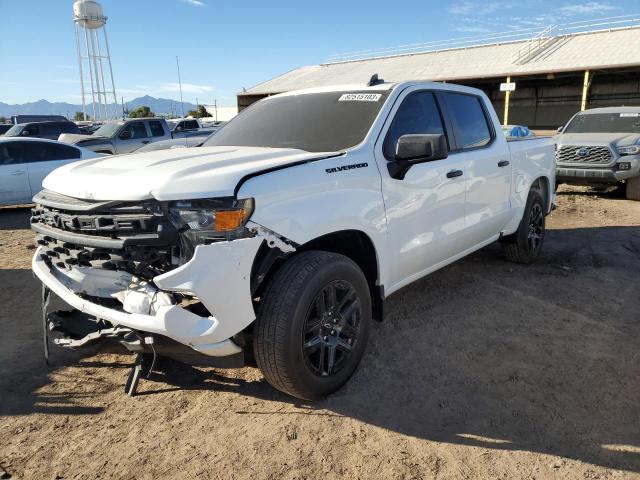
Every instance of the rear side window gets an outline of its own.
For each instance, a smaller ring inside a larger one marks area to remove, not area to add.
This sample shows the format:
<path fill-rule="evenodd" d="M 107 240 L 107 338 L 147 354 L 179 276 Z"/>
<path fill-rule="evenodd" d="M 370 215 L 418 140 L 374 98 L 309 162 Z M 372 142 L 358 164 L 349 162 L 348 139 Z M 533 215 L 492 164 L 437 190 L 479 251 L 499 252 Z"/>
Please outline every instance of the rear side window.
<path fill-rule="evenodd" d="M 60 124 L 60 129 L 61 133 L 80 133 L 80 131 L 76 124 L 69 122 L 65 122 Z"/>
<path fill-rule="evenodd" d="M 40 126 L 40 135 L 44 136 L 45 137 L 57 138 L 59 136 L 60 132 L 60 128 L 58 124 L 44 124 Z"/>
<path fill-rule="evenodd" d="M 453 93 L 447 92 L 442 95 L 446 106 L 447 111 L 453 126 L 453 131 L 458 149 L 466 149 L 482 147 L 490 143 L 493 137 L 492 131 L 480 98 L 476 96 L 472 95 Z"/>
<path fill-rule="evenodd" d="M 31 162 L 51 161 L 62 160 L 76 159 L 80 158 L 80 151 L 76 148 L 71 146 L 45 142 L 26 142 L 25 157 L 26 161 Z"/>
<path fill-rule="evenodd" d="M 0 142 L 0 166 L 17 164 L 24 163 L 24 142 L 14 141 L 9 142 Z"/>
<path fill-rule="evenodd" d="M 151 121 L 150 120 L 149 125 L 151 132 L 152 137 L 165 136 L 165 132 L 162 123 L 157 121 Z"/>
<path fill-rule="evenodd" d="M 184 122 L 184 128 L 187 130 L 199 129 L 198 125 L 197 121 L 191 120 L 192 121 L 188 121 Z"/>
<path fill-rule="evenodd" d="M 433 94 L 431 92 L 419 91 L 410 94 L 405 98 L 397 111 L 386 138 L 384 146 L 384 154 L 387 159 L 394 159 L 396 145 L 399 138 L 404 135 L 413 134 L 444 134 L 444 130 L 439 110 Z"/>

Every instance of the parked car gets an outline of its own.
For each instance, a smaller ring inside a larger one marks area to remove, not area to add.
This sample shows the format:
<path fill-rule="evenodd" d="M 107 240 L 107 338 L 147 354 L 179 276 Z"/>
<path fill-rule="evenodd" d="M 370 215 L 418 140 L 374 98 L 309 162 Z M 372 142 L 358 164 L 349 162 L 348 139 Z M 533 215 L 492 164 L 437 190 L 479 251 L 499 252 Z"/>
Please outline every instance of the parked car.
<path fill-rule="evenodd" d="M 171 131 L 172 138 L 182 138 L 196 136 L 207 136 L 218 129 L 214 127 L 207 128 L 203 126 L 199 119 L 189 118 L 184 119 L 171 119 L 166 121 Z"/>
<path fill-rule="evenodd" d="M 91 135 L 60 135 L 60 141 L 89 149 L 99 153 L 110 154 L 117 154 L 130 153 L 147 144 L 172 138 L 168 125 L 164 119 L 152 118 L 132 119 L 105 123 Z"/>
<path fill-rule="evenodd" d="M 13 125 L 11 124 L 0 124 L 0 136 L 4 135 Z"/>
<path fill-rule="evenodd" d="M 557 174 L 559 183 L 600 187 L 609 185 L 626 184 L 626 195 L 628 199 L 640 201 L 640 107 L 612 107 L 587 110 L 575 115 L 564 127 L 559 128 L 557 158 L 558 169 Z"/>
<path fill-rule="evenodd" d="M 524 138 L 535 137 L 535 133 L 525 126 L 521 125 L 507 125 L 502 127 L 503 133 L 504 131 L 505 136 L 513 138 Z"/>
<path fill-rule="evenodd" d="M 53 141 L 41 139 L 2 137 L 0 141 L 0 205 L 9 205 L 30 203 L 33 196 L 42 189 L 42 181 L 53 170 L 68 163 L 99 156 L 93 152 Z"/>
<path fill-rule="evenodd" d="M 31 123 L 38 122 L 57 121 L 66 122 L 70 122 L 67 118 L 61 115 L 37 115 L 28 114 L 24 115 L 15 115 L 11 117 L 12 124 Z"/>
<path fill-rule="evenodd" d="M 138 376 L 149 369 L 155 354 L 220 366 L 241 365 L 248 351 L 272 386 L 298 398 L 315 399 L 333 392 L 346 382 L 362 359 L 373 319 L 382 320 L 385 299 L 401 288 L 499 239 L 509 260 L 529 264 L 540 255 L 545 235 L 545 216 L 552 210 L 556 169 L 553 139 L 540 137 L 508 143 L 488 97 L 480 90 L 457 85 L 424 82 L 382 83 L 373 79 L 368 86 L 312 89 L 271 96 L 249 107 L 197 149 L 178 149 L 115 157 L 58 169 L 47 177 L 44 191 L 37 195 L 32 224 L 40 245 L 33 259 L 33 270 L 46 287 L 68 304 L 66 313 L 48 312 L 46 331 L 56 331 L 55 344 L 75 348 L 106 338 L 117 339 L 128 351 L 140 354 L 126 391 L 133 394 Z"/>
<path fill-rule="evenodd" d="M 34 122 L 18 124 L 11 127 L 4 135 L 8 137 L 20 137 L 41 138 L 55 140 L 62 134 L 76 134 L 80 133 L 80 130 L 76 124 L 68 121 L 46 121 L 44 122 Z"/>

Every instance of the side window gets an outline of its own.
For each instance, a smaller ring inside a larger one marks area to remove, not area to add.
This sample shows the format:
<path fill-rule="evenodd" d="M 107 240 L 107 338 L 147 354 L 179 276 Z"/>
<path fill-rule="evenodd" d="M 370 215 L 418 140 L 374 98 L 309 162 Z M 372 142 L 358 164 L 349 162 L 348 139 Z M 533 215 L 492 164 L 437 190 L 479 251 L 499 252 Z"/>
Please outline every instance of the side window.
<path fill-rule="evenodd" d="M 444 134 L 444 130 L 439 110 L 432 92 L 420 91 L 409 94 L 405 99 L 397 111 L 387 134 L 383 148 L 384 156 L 388 159 L 393 159 L 395 156 L 395 150 L 398 139 L 403 135 L 412 134 Z"/>
<path fill-rule="evenodd" d="M 37 125 L 26 125 L 22 132 L 22 135 L 27 136 L 37 136 L 41 133 Z"/>
<path fill-rule="evenodd" d="M 149 125 L 151 132 L 152 137 L 165 136 L 165 132 L 162 123 L 158 121 L 151 121 L 150 120 Z"/>
<path fill-rule="evenodd" d="M 480 98 L 473 95 L 462 94 L 447 92 L 443 96 L 449 116 L 453 125 L 454 134 L 458 148 L 463 149 L 482 147 L 490 143 L 493 137 L 492 131 Z"/>
<path fill-rule="evenodd" d="M 190 130 L 198 129 L 198 125 L 197 121 L 193 120 L 185 122 L 185 129 Z"/>
<path fill-rule="evenodd" d="M 126 127 L 122 132 L 127 131 L 131 132 L 131 139 L 147 138 L 148 136 L 145 126 L 143 122 L 133 122 Z"/>
<path fill-rule="evenodd" d="M 28 162 L 33 162 L 50 161 L 76 159 L 80 158 L 80 151 L 75 147 L 53 143 L 45 142 L 27 142 L 26 147 L 25 157 Z"/>
<path fill-rule="evenodd" d="M 44 124 L 40 126 L 40 135 L 44 137 L 56 138 L 56 140 L 60 133 L 58 124 L 57 124 L 51 123 L 53 124 Z"/>
<path fill-rule="evenodd" d="M 16 141 L 9 141 L 5 142 L 0 142 L 0 166 L 17 164 L 24 163 L 24 142 Z"/>
<path fill-rule="evenodd" d="M 78 127 L 74 124 L 70 122 L 66 122 L 61 124 L 60 123 L 60 127 L 61 133 L 76 133 L 79 131 Z"/>

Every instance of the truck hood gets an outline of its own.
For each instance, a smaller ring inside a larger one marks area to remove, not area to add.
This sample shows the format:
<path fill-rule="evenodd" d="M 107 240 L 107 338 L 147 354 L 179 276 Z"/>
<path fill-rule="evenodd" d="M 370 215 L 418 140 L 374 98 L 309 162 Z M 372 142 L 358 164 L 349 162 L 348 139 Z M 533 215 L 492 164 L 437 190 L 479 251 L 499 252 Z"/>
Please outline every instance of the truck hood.
<path fill-rule="evenodd" d="M 105 140 L 109 140 L 106 137 L 90 135 L 78 134 L 71 134 L 65 133 L 60 135 L 58 141 L 73 145 L 81 143 L 85 143 L 89 140 L 90 141 L 96 140 L 101 143 Z"/>
<path fill-rule="evenodd" d="M 339 155 L 339 152 L 308 152 L 294 149 L 217 146 L 175 149 L 106 157 L 77 162 L 60 167 L 47 176 L 43 182 L 43 187 L 57 193 L 80 199 L 133 201 L 154 198 L 161 201 L 232 196 L 238 183 L 244 177 L 251 174 L 296 163 Z"/>
<path fill-rule="evenodd" d="M 594 145 L 608 145 L 612 147 L 633 145 L 640 142 L 640 134 L 618 133 L 568 133 L 559 135 L 558 140 L 558 146 L 569 145 Z"/>

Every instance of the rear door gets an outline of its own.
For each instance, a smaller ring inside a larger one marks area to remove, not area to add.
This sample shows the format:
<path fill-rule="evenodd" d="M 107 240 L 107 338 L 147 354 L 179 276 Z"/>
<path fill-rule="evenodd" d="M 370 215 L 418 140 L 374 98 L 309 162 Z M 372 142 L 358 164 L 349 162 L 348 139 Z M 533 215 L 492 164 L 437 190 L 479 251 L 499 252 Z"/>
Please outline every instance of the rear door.
<path fill-rule="evenodd" d="M 151 135 L 154 141 L 160 140 L 166 137 L 168 138 L 168 133 L 165 129 L 164 123 L 160 121 L 152 120 L 148 122 Z"/>
<path fill-rule="evenodd" d="M 495 131 L 494 122 L 482 97 L 467 93 L 448 91 L 438 93 L 438 98 L 444 107 L 452 129 L 454 146 L 452 154 L 463 156 L 468 164 L 466 174 L 466 213 L 465 217 L 466 247 L 471 248 L 488 240 L 500 232 L 510 217 L 511 166 L 508 147 L 504 134 Z"/>
<path fill-rule="evenodd" d="M 31 191 L 29 185 L 27 165 L 24 160 L 24 146 L 26 142 L 18 141 L 6 141 L 0 143 L 0 205 L 7 205 L 27 203 L 31 202 Z"/>
<path fill-rule="evenodd" d="M 42 182 L 47 175 L 57 168 L 68 163 L 81 159 L 81 151 L 74 146 L 50 142 L 43 142 L 31 141 L 25 143 L 25 160 L 27 160 L 29 190 L 32 197 L 42 189 Z"/>

